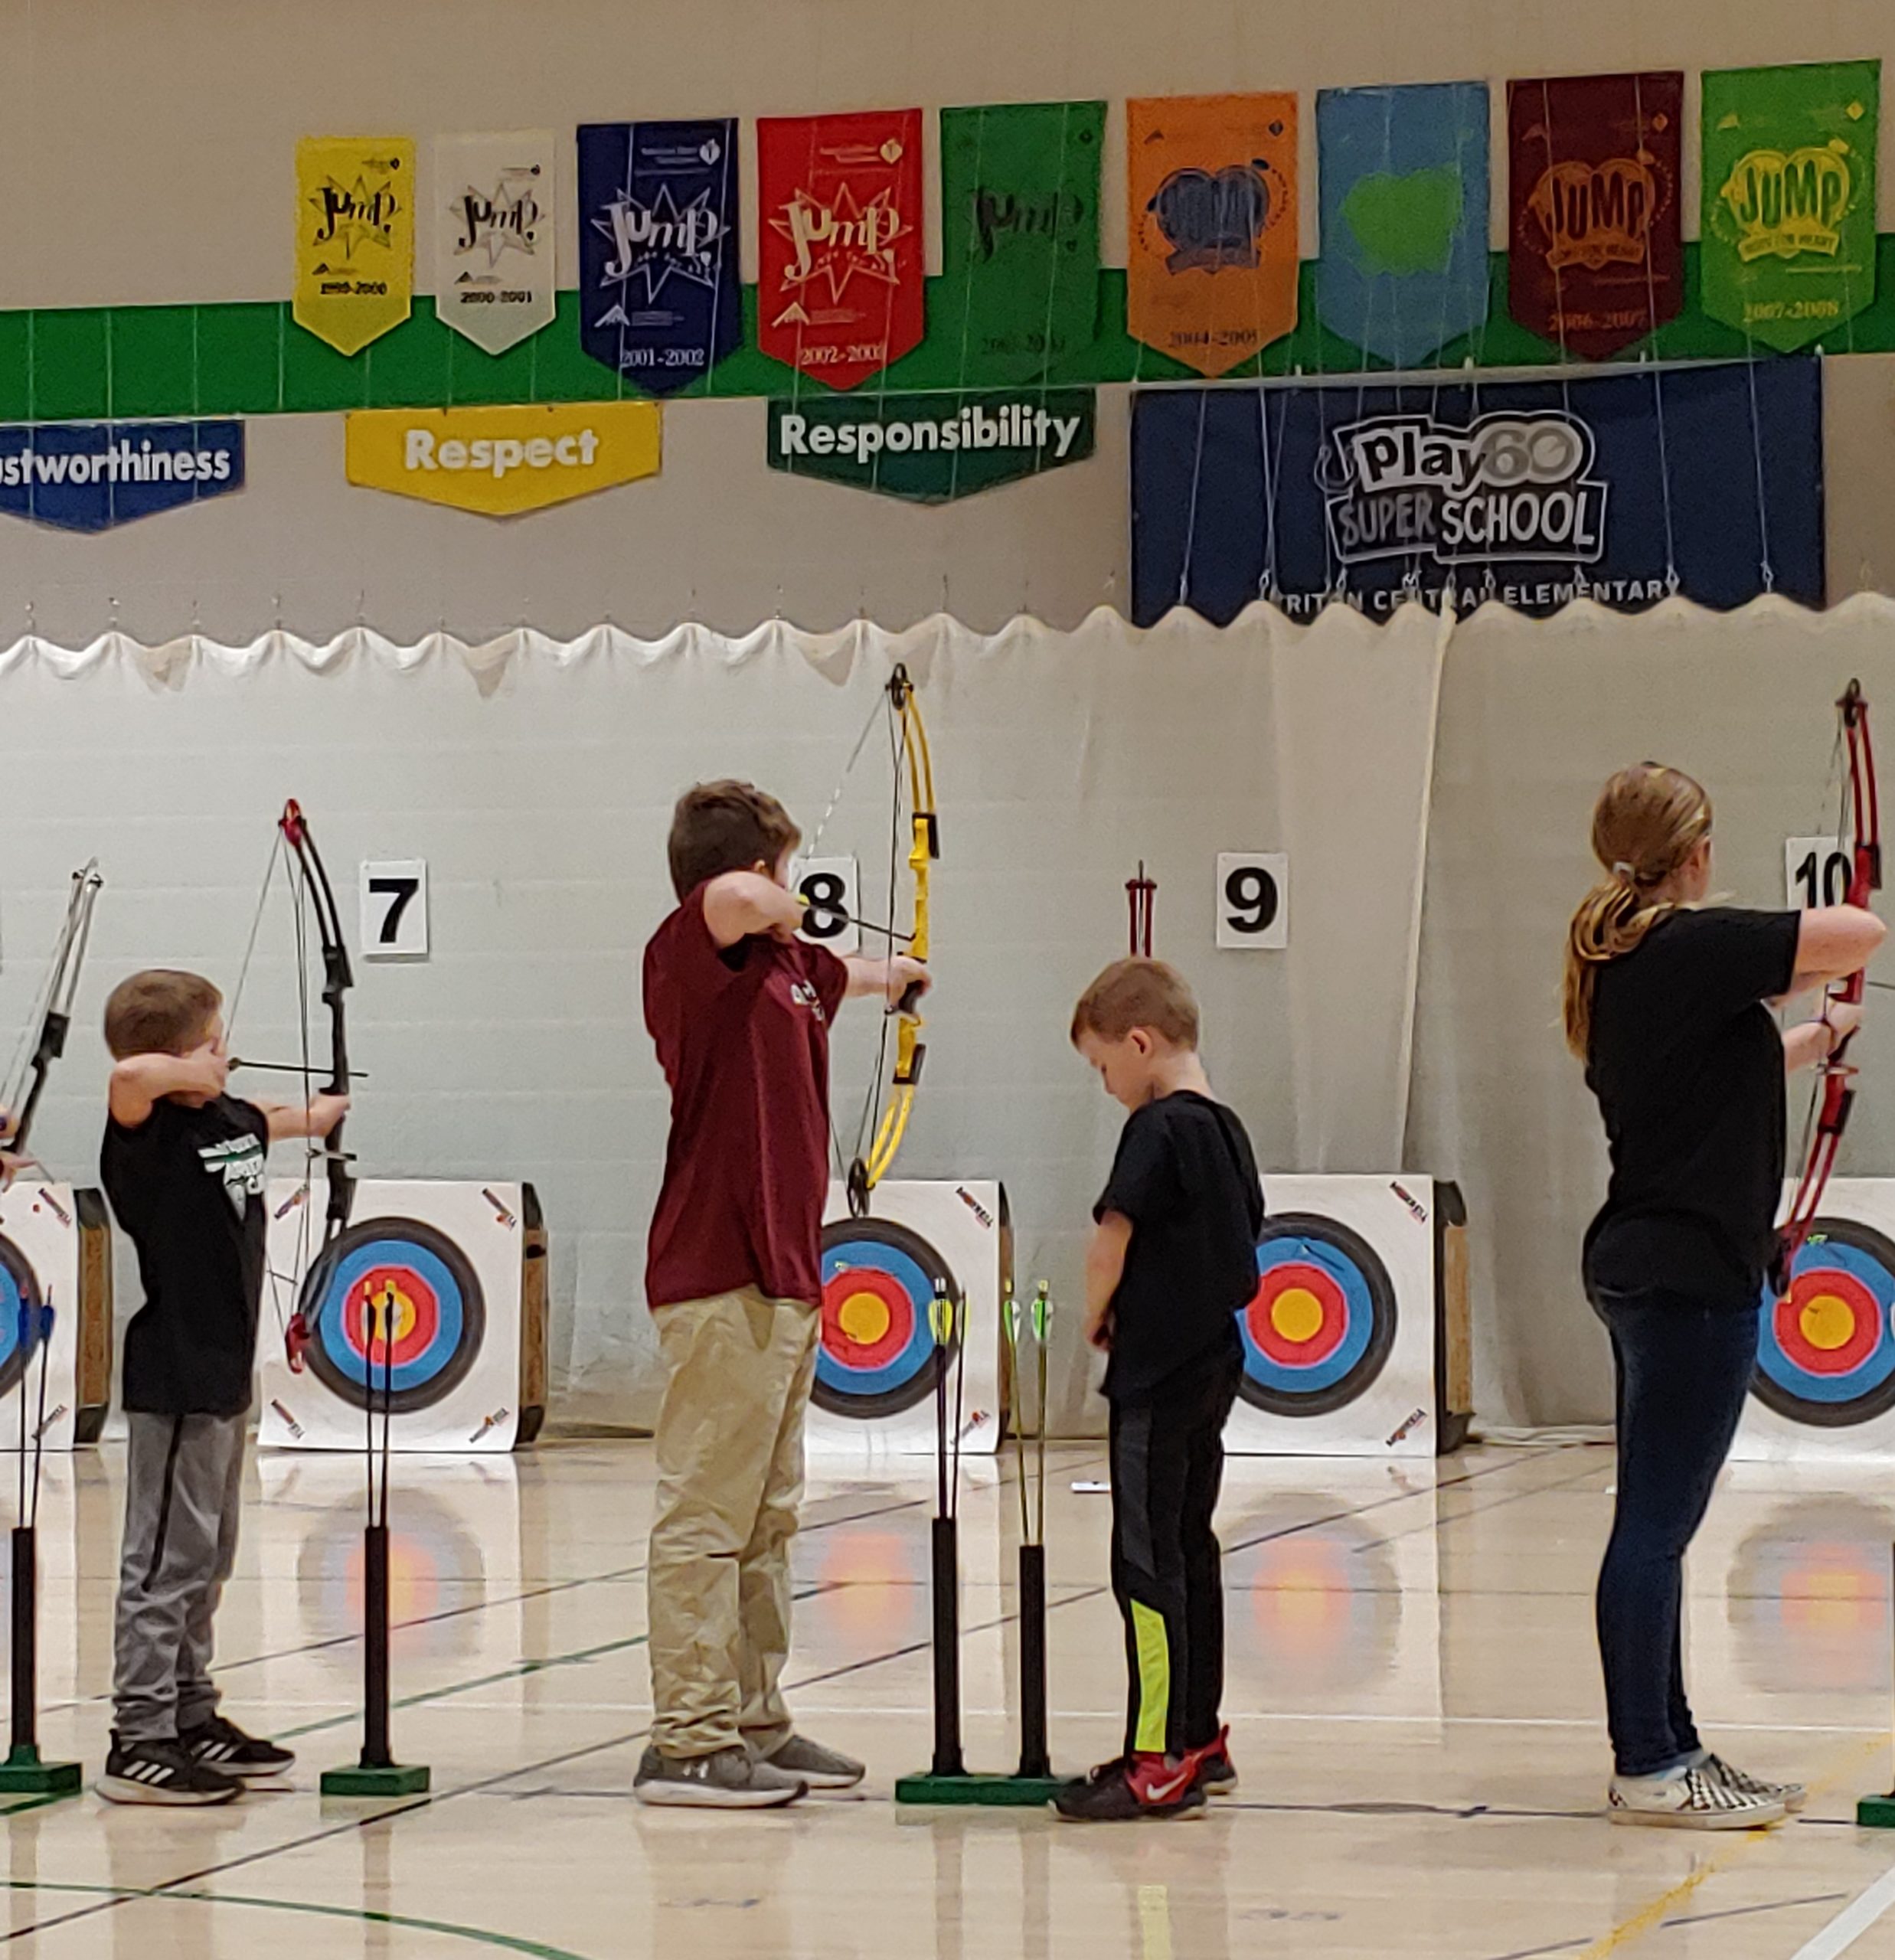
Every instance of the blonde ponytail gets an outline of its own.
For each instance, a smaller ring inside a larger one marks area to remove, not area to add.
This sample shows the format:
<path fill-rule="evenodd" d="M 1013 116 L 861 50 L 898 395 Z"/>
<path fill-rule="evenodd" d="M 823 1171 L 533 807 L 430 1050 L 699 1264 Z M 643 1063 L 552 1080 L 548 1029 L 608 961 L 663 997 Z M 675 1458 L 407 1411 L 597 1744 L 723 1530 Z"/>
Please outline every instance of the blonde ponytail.
<path fill-rule="evenodd" d="M 1676 899 L 1666 887 L 1694 849 L 1710 833 L 1713 810 L 1702 786 L 1681 773 L 1652 763 L 1618 772 L 1606 785 L 1594 808 L 1591 838 L 1593 851 L 1607 874 L 1581 900 L 1568 926 L 1563 992 L 1563 1022 L 1568 1046 L 1583 1060 L 1588 1055 L 1597 972 L 1601 966 L 1635 949 L 1655 923 L 1676 907 Z"/>

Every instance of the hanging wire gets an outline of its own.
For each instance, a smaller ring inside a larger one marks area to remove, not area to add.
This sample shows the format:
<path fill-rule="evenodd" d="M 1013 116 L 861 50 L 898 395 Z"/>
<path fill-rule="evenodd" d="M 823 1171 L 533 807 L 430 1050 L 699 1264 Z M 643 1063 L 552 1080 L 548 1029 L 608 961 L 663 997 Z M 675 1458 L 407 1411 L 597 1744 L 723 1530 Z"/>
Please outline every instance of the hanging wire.
<path fill-rule="evenodd" d="M 1666 545 L 1666 581 L 1668 593 L 1675 596 L 1681 584 L 1677 563 L 1675 531 L 1668 458 L 1668 436 L 1665 400 L 1665 361 L 1658 336 L 1660 330 L 1653 251 L 1657 214 L 1655 203 L 1648 214 L 1644 260 L 1648 300 L 1648 324 L 1652 371 L 1654 403 L 1660 461 L 1660 480 Z M 1642 97 L 1643 74 L 1639 71 L 1632 77 L 1638 138 L 1642 148 L 1648 147 L 1648 129 Z M 1674 198 L 1681 195 L 1681 185 L 1674 183 L 1671 193 Z"/>

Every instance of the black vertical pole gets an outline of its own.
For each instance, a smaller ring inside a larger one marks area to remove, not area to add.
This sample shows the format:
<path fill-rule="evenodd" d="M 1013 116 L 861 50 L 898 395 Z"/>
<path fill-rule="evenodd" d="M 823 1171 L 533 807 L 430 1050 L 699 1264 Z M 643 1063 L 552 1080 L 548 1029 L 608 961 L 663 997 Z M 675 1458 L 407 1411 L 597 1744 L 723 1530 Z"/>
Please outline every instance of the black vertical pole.
<path fill-rule="evenodd" d="M 367 1769 L 386 1769 L 393 1766 L 389 1736 L 389 1573 L 387 1527 L 382 1522 L 366 1527 L 364 1538 L 365 1692 L 364 1736 L 361 1766 Z"/>
<path fill-rule="evenodd" d="M 1020 1683 L 1021 1753 L 1018 1774 L 1022 1778 L 1045 1778 L 1051 1775 L 1047 1737 L 1047 1604 L 1044 1544 L 1030 1544 L 1019 1547 L 1018 1564 L 1020 1606 Z"/>
<path fill-rule="evenodd" d="M 34 1530 L 22 1524 L 11 1530 L 11 1756 L 15 1761 L 31 1762 L 37 1758 L 36 1690 L 37 1566 Z"/>
<path fill-rule="evenodd" d="M 931 1772 L 936 1777 L 958 1777 L 965 1774 L 961 1737 L 959 1655 L 957 1520 L 937 1515 L 932 1527 L 935 1742 Z"/>

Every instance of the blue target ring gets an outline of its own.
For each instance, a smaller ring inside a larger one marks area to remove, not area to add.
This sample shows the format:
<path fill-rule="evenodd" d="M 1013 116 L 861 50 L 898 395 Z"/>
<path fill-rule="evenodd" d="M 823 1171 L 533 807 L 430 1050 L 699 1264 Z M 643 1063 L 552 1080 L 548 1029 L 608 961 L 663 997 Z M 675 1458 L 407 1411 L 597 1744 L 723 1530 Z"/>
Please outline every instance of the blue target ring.
<path fill-rule="evenodd" d="M 953 1276 L 937 1252 L 920 1235 L 894 1221 L 864 1218 L 838 1220 L 823 1228 L 822 1259 L 822 1302 L 812 1401 L 821 1409 L 860 1420 L 884 1417 L 914 1407 L 933 1392 L 941 1364 L 931 1318 L 939 1285 L 952 1300 L 960 1298 Z"/>
<path fill-rule="evenodd" d="M 42 1297 L 38 1279 L 29 1262 L 10 1240 L 0 1236 L 0 1396 L 16 1387 L 35 1349 Z M 28 1321 L 23 1344 L 21 1322 L 23 1310 Z"/>
<path fill-rule="evenodd" d="M 1820 1428 L 1846 1428 L 1874 1419 L 1895 1407 L 1895 1245 L 1884 1234 L 1854 1220 L 1825 1217 L 1817 1221 L 1792 1261 L 1788 1289 L 1780 1301 L 1767 1287 L 1760 1304 L 1758 1364 L 1752 1390 L 1764 1404 L 1787 1419 Z"/>
<path fill-rule="evenodd" d="M 1392 1281 L 1380 1256 L 1361 1235 L 1335 1220 L 1315 1214 L 1286 1214 L 1268 1220 L 1257 1244 L 1257 1293 L 1235 1316 L 1244 1355 L 1240 1393 L 1249 1404 L 1272 1413 L 1303 1418 L 1332 1413 L 1353 1402 L 1377 1379 L 1393 1348 L 1397 1310 Z"/>
<path fill-rule="evenodd" d="M 382 1217 L 348 1228 L 305 1282 L 302 1305 L 312 1335 L 307 1356 L 312 1371 L 334 1394 L 356 1408 L 387 1406 L 394 1413 L 414 1413 L 441 1401 L 464 1380 L 479 1352 L 485 1332 L 485 1295 L 461 1248 L 444 1234 L 417 1220 Z M 385 1355 L 379 1329 L 393 1329 L 392 1353 Z"/>

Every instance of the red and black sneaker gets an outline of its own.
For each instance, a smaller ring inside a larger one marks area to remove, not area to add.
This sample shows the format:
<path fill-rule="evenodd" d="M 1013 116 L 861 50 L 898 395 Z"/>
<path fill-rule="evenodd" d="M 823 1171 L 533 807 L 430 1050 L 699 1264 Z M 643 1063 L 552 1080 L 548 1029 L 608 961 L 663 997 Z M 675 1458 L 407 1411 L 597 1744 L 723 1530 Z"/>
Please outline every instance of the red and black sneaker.
<path fill-rule="evenodd" d="M 1067 1821 L 1112 1821 L 1173 1818 L 1204 1810 L 1207 1799 L 1197 1782 L 1197 1766 L 1194 1758 L 1175 1763 L 1162 1754 L 1140 1753 L 1098 1766 L 1084 1778 L 1070 1782 L 1056 1794 L 1052 1802 L 1058 1815 Z"/>
<path fill-rule="evenodd" d="M 1229 1730 L 1227 1725 L 1213 1743 L 1191 1753 L 1197 1764 L 1197 1786 L 1210 1797 L 1232 1794 L 1238 1786 L 1238 1774 L 1229 1751 Z"/>

